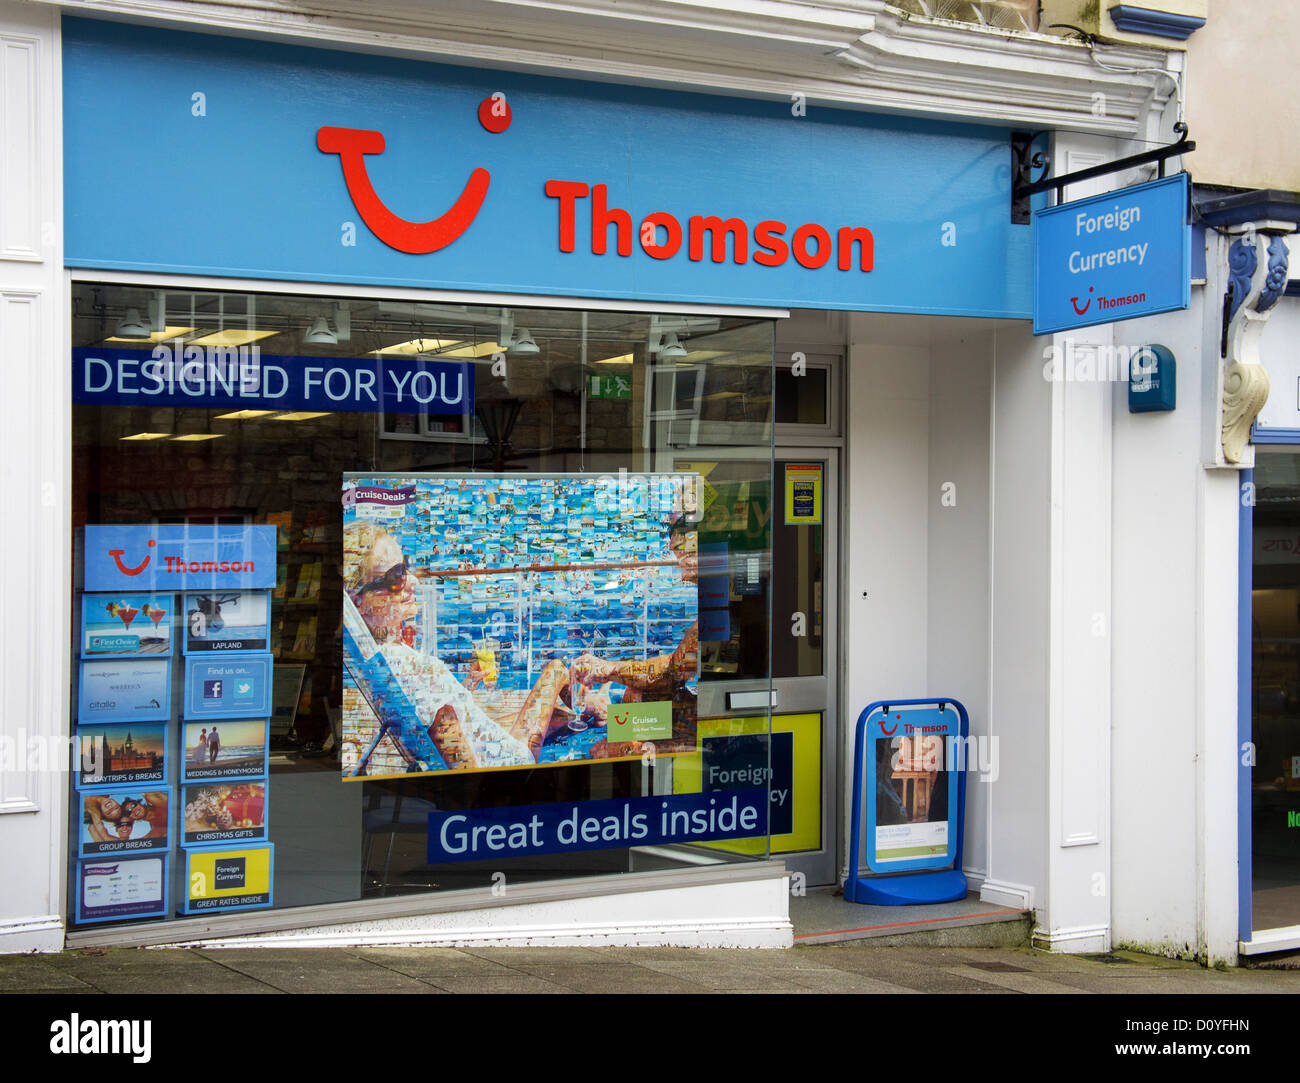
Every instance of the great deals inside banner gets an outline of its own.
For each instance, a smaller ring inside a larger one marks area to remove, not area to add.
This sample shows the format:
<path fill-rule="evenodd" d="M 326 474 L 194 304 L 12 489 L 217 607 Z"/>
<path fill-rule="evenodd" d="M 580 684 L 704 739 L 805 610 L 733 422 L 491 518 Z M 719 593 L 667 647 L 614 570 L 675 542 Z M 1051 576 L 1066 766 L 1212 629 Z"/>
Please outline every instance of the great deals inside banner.
<path fill-rule="evenodd" d="M 483 477 L 347 475 L 344 488 L 345 654 L 343 774 L 355 778 L 437 772 L 521 767 L 693 752 L 696 748 L 695 693 L 698 669 L 696 530 L 682 486 L 640 487 L 644 499 L 633 500 L 593 475 Z"/>

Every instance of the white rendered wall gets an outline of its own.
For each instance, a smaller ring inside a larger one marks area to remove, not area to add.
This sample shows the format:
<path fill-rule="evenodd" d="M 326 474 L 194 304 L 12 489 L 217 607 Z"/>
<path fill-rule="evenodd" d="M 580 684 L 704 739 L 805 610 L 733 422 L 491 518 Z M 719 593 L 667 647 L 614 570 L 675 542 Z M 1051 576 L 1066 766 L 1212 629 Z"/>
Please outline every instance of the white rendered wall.
<path fill-rule="evenodd" d="M 977 755 L 969 759 L 963 868 L 972 880 L 982 884 L 988 869 L 987 821 L 990 794 L 998 782 L 996 757 L 986 772 L 981 754 L 997 755 L 989 743 L 989 641 L 991 590 L 991 406 L 993 363 L 993 321 L 945 321 L 934 328 L 930 367 L 927 619 L 928 694 L 952 695 L 967 707 Z"/>
<path fill-rule="evenodd" d="M 1208 285 L 1193 289 L 1191 310 L 1116 326 L 1117 341 L 1133 345 L 1159 343 L 1169 347 L 1177 359 L 1178 409 L 1163 415 L 1128 414 L 1125 387 L 1115 387 L 1115 612 L 1113 778 L 1114 804 L 1114 931 L 1116 942 L 1213 963 L 1237 958 L 1237 554 L 1240 477 L 1235 470 L 1210 470 L 1203 467 L 1204 437 L 1219 411 L 1216 377 L 1227 239 L 1210 232 L 1207 257 Z"/>
<path fill-rule="evenodd" d="M 62 858 L 64 846 L 68 750 L 51 740 L 67 733 L 68 578 L 69 376 L 61 235 L 61 138 L 58 12 L 45 8 L 0 2 L 0 363 L 4 371 L 9 408 L 0 431 L 0 457 L 7 514 L 0 542 L 0 870 L 0 953 L 61 949 L 63 942 Z"/>
<path fill-rule="evenodd" d="M 989 796 L 988 833 L 990 840 L 988 875 L 980 896 L 987 901 L 1038 909 L 1046 903 L 1048 793 L 1049 552 L 1052 399 L 1050 383 L 1043 378 L 1042 344 L 1021 324 L 997 331 L 994 344 L 992 468 L 993 511 L 990 694 L 990 729 L 999 739 L 1000 774 Z"/>
<path fill-rule="evenodd" d="M 843 671 L 845 736 L 840 762 L 847 812 L 851 787 L 854 726 L 861 710 L 873 700 L 948 695 L 961 699 L 971 713 L 971 734 L 988 734 L 990 485 L 990 405 L 993 345 L 999 322 L 854 313 L 849 316 L 844 533 Z M 972 775 L 968 790 L 964 868 L 978 885 L 988 870 L 988 802 L 995 784 L 982 784 Z M 944 503 L 945 492 L 956 498 L 956 504 Z M 847 842 L 840 863 L 847 869 Z"/>

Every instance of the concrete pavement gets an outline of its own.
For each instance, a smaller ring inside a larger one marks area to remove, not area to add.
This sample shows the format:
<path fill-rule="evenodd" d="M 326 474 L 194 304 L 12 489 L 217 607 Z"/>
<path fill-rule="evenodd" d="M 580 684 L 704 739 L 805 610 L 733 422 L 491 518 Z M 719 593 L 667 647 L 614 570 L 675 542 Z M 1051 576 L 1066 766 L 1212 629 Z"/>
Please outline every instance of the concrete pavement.
<path fill-rule="evenodd" d="M 127 993 L 696 993 L 1028 993 L 1033 994 L 1300 993 L 1300 970 L 1207 970 L 1194 963 L 1121 952 L 1106 958 L 1046 954 L 1021 947 L 935 947 L 884 945 L 869 940 L 774 950 L 701 950 L 681 948 L 525 948 L 185 949 L 84 949 L 55 955 L 0 956 L 0 993 L 122 994 Z"/>

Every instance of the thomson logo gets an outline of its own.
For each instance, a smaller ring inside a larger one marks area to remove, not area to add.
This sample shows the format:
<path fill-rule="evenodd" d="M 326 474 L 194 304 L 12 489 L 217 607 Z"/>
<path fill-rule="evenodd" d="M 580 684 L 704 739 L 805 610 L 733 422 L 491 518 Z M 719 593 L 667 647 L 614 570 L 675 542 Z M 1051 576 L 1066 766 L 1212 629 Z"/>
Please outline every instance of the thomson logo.
<path fill-rule="evenodd" d="M 51 1038 L 49 1047 L 52 1054 L 94 1054 L 131 1055 L 134 1063 L 148 1063 L 151 1059 L 151 1020 L 108 1020 L 82 1019 L 76 1012 L 67 1019 L 54 1020 L 50 1027 Z"/>

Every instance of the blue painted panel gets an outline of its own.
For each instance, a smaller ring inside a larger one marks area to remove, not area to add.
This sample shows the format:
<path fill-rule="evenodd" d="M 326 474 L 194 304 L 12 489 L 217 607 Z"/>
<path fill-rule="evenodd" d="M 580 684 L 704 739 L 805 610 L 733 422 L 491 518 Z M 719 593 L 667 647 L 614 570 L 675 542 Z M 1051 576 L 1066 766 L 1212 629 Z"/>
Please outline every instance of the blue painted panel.
<path fill-rule="evenodd" d="M 1187 174 L 1178 175 L 1033 212 L 1035 257 L 1034 334 L 1041 334 L 1127 320 L 1190 306 L 1191 250 Z"/>
<path fill-rule="evenodd" d="M 69 18 L 63 23 L 67 263 L 79 267 L 652 300 L 1026 317 L 1030 314 L 1030 230 L 1010 224 L 1010 151 L 1007 131 L 812 107 L 795 117 L 789 101 L 755 101 L 538 77 Z M 444 215 L 481 169 L 491 174 L 481 207 L 457 240 L 419 256 L 386 245 L 364 225 L 343 177 L 343 155 L 318 150 L 318 130 L 331 127 L 381 132 L 384 149 L 359 158 L 377 195 L 393 214 L 418 223 Z M 747 260 L 733 263 L 731 243 L 714 263 L 707 234 L 698 260 L 689 259 L 689 238 L 672 258 L 654 259 L 643 249 L 641 223 L 652 212 L 670 213 L 688 232 L 691 215 L 743 219 Z M 607 205 L 629 211 L 628 256 L 615 251 L 616 226 L 608 227 L 609 251 L 596 255 L 591 238 L 592 195 L 576 200 L 574 252 L 560 251 L 560 200 L 545 194 L 548 179 L 607 186 Z M 807 222 L 822 227 L 852 259 L 843 271 L 836 253 L 821 267 L 760 263 L 756 226 L 773 220 L 786 224 L 777 251 Z M 505 94 L 513 118 L 507 130 L 493 134 L 478 119 L 479 106 L 493 93 Z M 862 270 L 863 244 L 839 245 L 840 228 L 870 229 L 874 251 L 870 270 Z M 355 245 L 344 244 L 346 222 L 356 223 Z"/>

